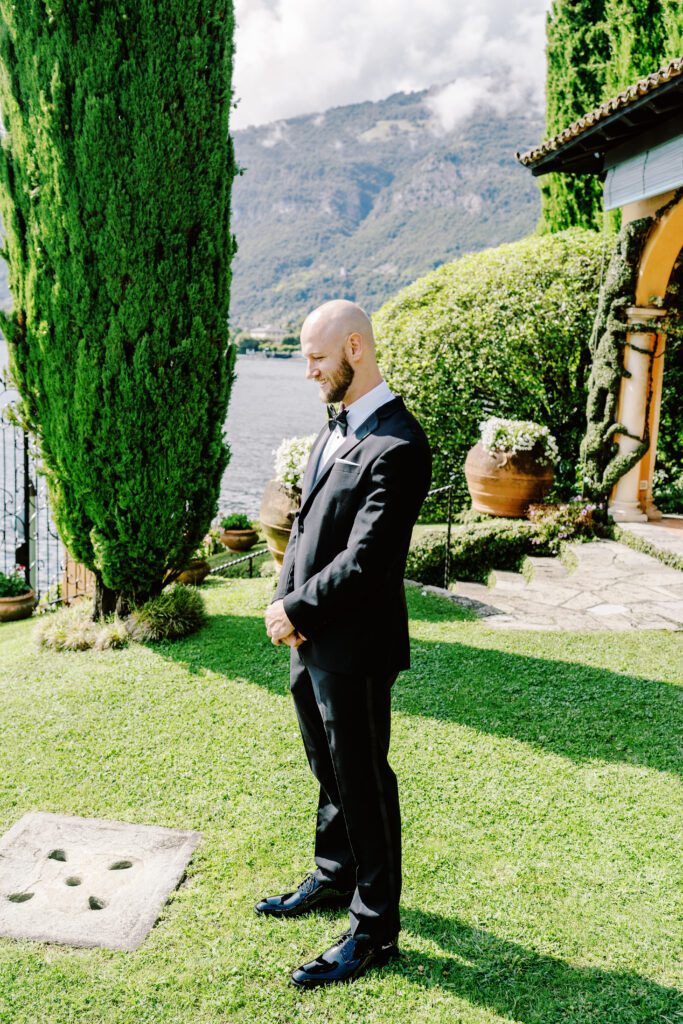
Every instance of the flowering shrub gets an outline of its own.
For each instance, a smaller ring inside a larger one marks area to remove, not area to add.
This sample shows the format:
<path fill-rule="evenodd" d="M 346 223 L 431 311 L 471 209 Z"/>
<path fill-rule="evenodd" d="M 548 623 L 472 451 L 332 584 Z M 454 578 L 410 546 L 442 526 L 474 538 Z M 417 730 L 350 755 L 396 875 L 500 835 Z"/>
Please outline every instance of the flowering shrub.
<path fill-rule="evenodd" d="M 13 597 L 22 595 L 28 593 L 31 588 L 26 582 L 24 577 L 25 567 L 18 564 L 12 574 L 6 574 L 0 571 L 0 597 Z"/>
<path fill-rule="evenodd" d="M 528 511 L 528 520 L 536 526 L 536 534 L 532 539 L 533 544 L 542 546 L 554 554 L 559 552 L 561 541 L 578 538 L 590 538 L 596 535 L 599 525 L 596 519 L 597 506 L 593 503 L 577 500 L 559 504 L 531 504 Z"/>
<path fill-rule="evenodd" d="M 291 491 L 300 493 L 305 469 L 316 434 L 312 434 L 304 437 L 296 437 L 284 439 L 277 449 L 272 450 L 275 456 L 275 463 L 276 479 Z"/>
<path fill-rule="evenodd" d="M 491 417 L 479 424 L 482 445 L 487 452 L 503 452 L 512 455 L 522 451 L 531 451 L 535 449 L 538 454 L 539 461 L 547 463 L 556 463 L 559 456 L 556 440 L 546 427 L 532 421 L 508 419 L 497 417 Z"/>
<path fill-rule="evenodd" d="M 207 558 L 215 554 L 224 550 L 223 546 L 220 539 L 221 530 L 219 526 L 212 526 L 204 537 L 201 543 L 193 554 L 192 558 Z"/>

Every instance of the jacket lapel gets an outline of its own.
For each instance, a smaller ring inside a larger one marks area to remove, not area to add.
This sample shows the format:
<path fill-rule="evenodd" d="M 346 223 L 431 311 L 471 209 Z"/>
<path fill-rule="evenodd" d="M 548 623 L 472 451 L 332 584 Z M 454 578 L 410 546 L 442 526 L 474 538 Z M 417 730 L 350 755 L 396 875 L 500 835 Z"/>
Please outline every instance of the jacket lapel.
<path fill-rule="evenodd" d="M 318 461 L 318 456 L 321 449 L 325 444 L 330 432 L 327 422 L 320 432 L 313 444 L 306 466 L 302 482 L 302 492 L 301 505 L 305 501 L 312 483 L 314 468 Z"/>
<path fill-rule="evenodd" d="M 336 459 L 342 459 L 350 453 L 355 447 L 378 427 L 381 419 L 402 406 L 404 400 L 398 394 L 378 409 L 354 431 L 349 434 L 346 439 L 332 454 L 319 473 L 313 485 L 313 473 L 330 434 L 330 429 L 327 424 L 318 435 L 313 445 L 303 478 L 301 489 L 301 507 L 298 514 L 305 512 L 313 499 L 327 478 L 328 474 L 334 465 Z"/>
<path fill-rule="evenodd" d="M 313 469 L 317 461 L 319 438 L 315 443 L 305 471 L 302 487 L 302 497 L 300 509 L 300 514 L 304 512 L 306 508 L 319 489 L 337 458 L 343 458 L 360 444 L 365 437 L 376 429 L 382 417 L 395 410 L 400 405 L 404 405 L 401 396 L 396 396 L 372 413 L 355 431 L 351 431 L 341 445 L 335 449 L 322 467 L 314 485 L 312 487 Z M 325 434 L 329 437 L 329 428 L 326 423 L 324 430 Z M 324 447 L 326 438 L 319 443 Z"/>

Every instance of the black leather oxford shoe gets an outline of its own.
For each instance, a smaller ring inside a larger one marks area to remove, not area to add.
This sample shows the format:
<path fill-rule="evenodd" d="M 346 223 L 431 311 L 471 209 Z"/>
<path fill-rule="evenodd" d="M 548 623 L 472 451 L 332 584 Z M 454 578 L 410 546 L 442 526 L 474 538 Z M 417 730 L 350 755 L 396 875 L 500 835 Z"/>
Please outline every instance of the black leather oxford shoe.
<path fill-rule="evenodd" d="M 292 982 L 300 988 L 311 988 L 334 983 L 353 980 L 363 974 L 372 966 L 382 966 L 399 955 L 397 939 L 375 944 L 365 939 L 355 939 L 348 930 L 327 950 L 316 959 L 295 970 L 291 975 Z"/>
<path fill-rule="evenodd" d="M 256 913 L 281 917 L 292 917 L 302 915 L 318 908 L 335 908 L 348 907 L 351 901 L 354 890 L 346 890 L 340 889 L 330 883 L 318 880 L 313 873 L 308 873 L 295 892 L 269 897 L 258 902 L 255 907 Z"/>

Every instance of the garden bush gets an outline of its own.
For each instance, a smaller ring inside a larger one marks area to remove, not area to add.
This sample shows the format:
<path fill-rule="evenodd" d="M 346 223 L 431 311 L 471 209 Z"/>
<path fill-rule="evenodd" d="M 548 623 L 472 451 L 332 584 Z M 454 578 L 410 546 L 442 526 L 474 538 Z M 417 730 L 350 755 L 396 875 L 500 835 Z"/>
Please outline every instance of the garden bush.
<path fill-rule="evenodd" d="M 492 568 L 516 570 L 528 554 L 545 554 L 544 546 L 534 543 L 538 538 L 538 529 L 534 524 L 522 519 L 509 519 L 495 517 L 487 520 L 466 522 L 454 527 L 451 534 L 451 555 L 449 581 L 455 580 L 484 582 Z M 406 578 L 433 585 L 443 586 L 446 552 L 446 531 L 442 530 L 427 531 L 412 543 L 408 555 L 405 574 Z"/>
<path fill-rule="evenodd" d="M 139 609 L 132 613 L 127 623 L 131 638 L 140 641 L 153 641 L 177 639 L 195 632 L 207 622 L 207 613 L 202 596 L 195 587 L 176 583 L 165 588 L 159 596 L 150 599 Z"/>
<path fill-rule="evenodd" d="M 611 528 L 595 505 L 581 501 L 557 504 L 531 504 L 528 519 L 493 517 L 468 509 L 456 515 L 452 529 L 449 580 L 485 582 L 491 570 L 519 570 L 527 555 L 557 555 L 561 553 L 563 542 L 570 540 L 588 541 L 598 537 L 611 535 Z M 441 586 L 444 582 L 447 534 L 445 528 L 425 529 L 410 545 L 405 577 L 424 583 Z"/>
<path fill-rule="evenodd" d="M 580 442 L 586 429 L 587 382 L 590 365 L 589 341 L 597 307 L 603 244 L 597 232 L 574 229 L 553 235 L 534 237 L 465 257 L 440 268 L 406 288 L 381 308 L 374 318 L 379 366 L 392 389 L 401 394 L 428 434 L 434 457 L 432 487 L 456 483 L 456 508 L 468 503 L 463 467 L 467 451 L 478 439 L 480 422 L 492 415 L 515 419 L 530 419 L 547 426 L 556 438 L 561 459 L 556 469 L 556 495 L 566 499 L 579 489 L 577 469 Z M 423 522 L 444 514 L 432 504 L 423 508 Z"/>
<path fill-rule="evenodd" d="M 34 630 L 34 639 L 38 647 L 59 651 L 76 651 L 117 649 L 128 646 L 129 636 L 126 622 L 114 614 L 107 616 L 104 621 L 93 621 L 93 602 L 91 598 L 83 597 L 71 605 L 66 605 L 43 615 Z"/>

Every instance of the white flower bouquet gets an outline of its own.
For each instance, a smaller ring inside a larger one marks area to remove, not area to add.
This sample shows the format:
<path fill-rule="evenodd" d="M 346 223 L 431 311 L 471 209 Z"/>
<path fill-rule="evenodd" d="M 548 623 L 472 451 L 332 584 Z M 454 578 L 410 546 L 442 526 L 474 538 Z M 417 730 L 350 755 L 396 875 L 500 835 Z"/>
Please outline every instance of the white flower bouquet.
<path fill-rule="evenodd" d="M 272 449 L 275 456 L 275 466 L 276 478 L 283 486 L 292 491 L 300 493 L 305 469 L 316 434 L 301 437 L 285 438 L 277 449 Z"/>
<path fill-rule="evenodd" d="M 489 454 L 504 453 L 511 456 L 524 451 L 537 450 L 540 464 L 554 464 L 558 461 L 559 455 L 556 440 L 546 427 L 531 421 L 514 420 L 497 417 L 491 417 L 479 424 L 482 446 Z"/>

